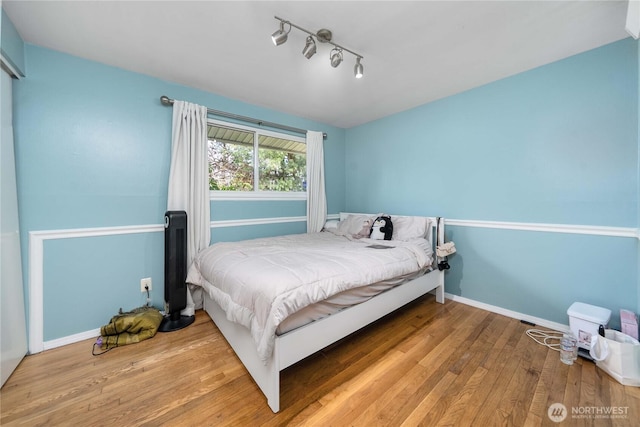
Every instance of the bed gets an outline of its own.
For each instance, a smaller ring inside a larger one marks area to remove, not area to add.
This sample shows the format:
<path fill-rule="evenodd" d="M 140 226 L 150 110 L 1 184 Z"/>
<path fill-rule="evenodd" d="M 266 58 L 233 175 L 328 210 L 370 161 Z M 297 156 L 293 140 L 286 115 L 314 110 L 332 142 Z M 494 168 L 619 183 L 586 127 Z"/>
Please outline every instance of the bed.
<path fill-rule="evenodd" d="M 427 293 L 434 293 L 437 302 L 444 303 L 444 273 L 438 270 L 435 252 L 436 218 L 426 217 L 393 216 L 394 234 L 392 240 L 375 240 L 365 237 L 376 215 L 340 213 L 340 221 L 328 221 L 322 232 L 214 244 L 199 253 L 189 271 L 186 282 L 204 289 L 204 308 L 234 350 L 265 396 L 273 413 L 280 410 L 280 371 L 371 323 Z"/>

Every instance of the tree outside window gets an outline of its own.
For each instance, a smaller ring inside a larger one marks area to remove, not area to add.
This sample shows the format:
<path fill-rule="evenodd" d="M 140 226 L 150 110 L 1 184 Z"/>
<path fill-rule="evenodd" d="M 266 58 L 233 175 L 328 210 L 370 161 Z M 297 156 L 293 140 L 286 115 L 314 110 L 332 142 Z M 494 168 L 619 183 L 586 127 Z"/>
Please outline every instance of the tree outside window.
<path fill-rule="evenodd" d="M 210 190 L 225 191 L 306 192 L 306 146 L 300 139 L 284 134 L 268 133 L 250 129 L 210 123 L 208 129 L 209 182 Z"/>

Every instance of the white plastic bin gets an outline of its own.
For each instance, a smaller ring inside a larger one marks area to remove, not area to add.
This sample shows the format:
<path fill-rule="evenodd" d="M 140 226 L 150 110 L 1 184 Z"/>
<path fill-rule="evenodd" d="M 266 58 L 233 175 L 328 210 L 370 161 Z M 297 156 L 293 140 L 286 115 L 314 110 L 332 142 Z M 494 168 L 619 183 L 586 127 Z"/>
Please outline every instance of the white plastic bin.
<path fill-rule="evenodd" d="M 591 336 L 598 333 L 599 326 L 602 325 L 606 329 L 611 316 L 611 310 L 579 302 L 574 302 L 567 311 L 569 318 L 569 324 L 572 332 L 578 340 L 578 346 L 590 351 Z"/>

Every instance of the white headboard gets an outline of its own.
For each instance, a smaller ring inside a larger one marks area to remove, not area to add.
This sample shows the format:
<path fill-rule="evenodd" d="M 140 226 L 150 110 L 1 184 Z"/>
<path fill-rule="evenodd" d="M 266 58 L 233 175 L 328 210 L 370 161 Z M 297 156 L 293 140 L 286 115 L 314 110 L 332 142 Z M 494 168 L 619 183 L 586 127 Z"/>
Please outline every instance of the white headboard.
<path fill-rule="evenodd" d="M 380 213 L 360 213 L 344 212 L 340 212 L 339 215 L 339 220 L 343 220 L 349 215 L 365 215 L 373 217 L 380 215 Z M 438 218 L 429 216 L 425 218 L 428 218 L 432 227 L 436 226 L 437 219 Z M 417 216 L 421 217 L 423 216 L 417 215 L 400 215 L 388 214 L 389 215 L 393 218 L 394 217 L 408 217 Z M 384 214 L 387 214 L 385 211 Z"/>

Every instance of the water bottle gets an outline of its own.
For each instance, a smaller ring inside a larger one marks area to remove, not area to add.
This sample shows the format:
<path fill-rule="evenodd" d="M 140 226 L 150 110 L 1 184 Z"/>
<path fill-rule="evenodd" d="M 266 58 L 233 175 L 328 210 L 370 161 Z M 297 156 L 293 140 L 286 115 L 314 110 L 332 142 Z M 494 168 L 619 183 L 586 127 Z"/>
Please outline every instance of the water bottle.
<path fill-rule="evenodd" d="M 577 343 L 577 339 L 573 335 L 565 334 L 562 338 L 560 344 L 560 358 L 563 364 L 572 365 L 577 358 L 577 352 L 578 348 Z"/>

